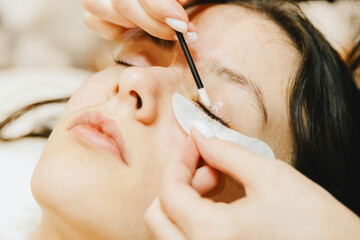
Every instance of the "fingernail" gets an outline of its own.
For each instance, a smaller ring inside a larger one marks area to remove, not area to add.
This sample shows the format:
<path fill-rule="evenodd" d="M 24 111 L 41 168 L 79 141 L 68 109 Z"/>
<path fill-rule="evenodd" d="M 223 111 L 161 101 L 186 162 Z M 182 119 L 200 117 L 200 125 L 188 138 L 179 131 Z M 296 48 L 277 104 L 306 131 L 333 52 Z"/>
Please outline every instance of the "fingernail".
<path fill-rule="evenodd" d="M 197 29 L 195 25 L 191 22 L 189 22 L 188 27 L 188 32 L 197 32 Z"/>
<path fill-rule="evenodd" d="M 198 34 L 195 32 L 188 32 L 185 34 L 185 38 L 188 43 L 193 43 L 198 41 Z"/>
<path fill-rule="evenodd" d="M 173 38 L 177 41 L 179 41 L 177 35 L 174 35 Z"/>
<path fill-rule="evenodd" d="M 166 18 L 165 21 L 170 27 L 179 32 L 186 33 L 188 31 L 188 27 L 186 23 L 182 21 L 172 18 Z"/>
<path fill-rule="evenodd" d="M 211 137 L 215 137 L 215 135 L 213 131 L 205 124 L 200 121 L 196 120 L 197 121 L 192 122 L 192 127 L 194 127 L 196 129 L 206 137 L 211 138 Z"/>

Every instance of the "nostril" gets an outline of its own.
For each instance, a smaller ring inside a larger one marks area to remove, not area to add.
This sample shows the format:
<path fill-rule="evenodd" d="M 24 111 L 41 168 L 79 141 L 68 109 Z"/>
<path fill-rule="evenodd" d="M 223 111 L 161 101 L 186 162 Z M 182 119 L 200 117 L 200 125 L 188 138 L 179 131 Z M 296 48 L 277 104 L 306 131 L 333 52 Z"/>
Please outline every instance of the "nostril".
<path fill-rule="evenodd" d="M 113 90 L 115 94 L 118 94 L 119 90 L 119 85 L 117 84 L 114 88 L 114 90 Z"/>
<path fill-rule="evenodd" d="M 130 95 L 134 97 L 136 97 L 136 102 L 137 100 L 136 105 L 136 107 L 138 110 L 142 108 L 142 100 L 140 96 L 139 96 L 137 92 L 133 91 L 130 91 Z"/>
<path fill-rule="evenodd" d="M 107 101 L 109 101 L 118 95 L 119 91 L 119 85 L 117 84 L 113 86 L 109 86 L 111 87 L 109 89 L 106 98 L 107 96 Z"/>

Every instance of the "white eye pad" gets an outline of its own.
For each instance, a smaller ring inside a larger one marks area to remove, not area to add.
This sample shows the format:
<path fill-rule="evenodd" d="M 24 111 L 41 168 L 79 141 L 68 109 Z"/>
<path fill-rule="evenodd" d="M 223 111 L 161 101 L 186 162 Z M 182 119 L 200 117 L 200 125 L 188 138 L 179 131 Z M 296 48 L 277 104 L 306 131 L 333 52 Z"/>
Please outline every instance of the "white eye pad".
<path fill-rule="evenodd" d="M 172 98 L 173 111 L 178 122 L 185 132 L 190 134 L 190 130 L 192 125 L 194 121 L 199 121 L 208 126 L 215 134 L 217 138 L 228 141 L 233 142 L 247 149 L 265 157 L 270 158 L 275 158 L 274 154 L 270 147 L 265 143 L 257 139 L 250 137 L 244 135 L 240 133 L 226 127 L 217 121 L 213 119 L 193 104 L 193 103 L 183 96 L 177 93 L 175 93 Z"/>

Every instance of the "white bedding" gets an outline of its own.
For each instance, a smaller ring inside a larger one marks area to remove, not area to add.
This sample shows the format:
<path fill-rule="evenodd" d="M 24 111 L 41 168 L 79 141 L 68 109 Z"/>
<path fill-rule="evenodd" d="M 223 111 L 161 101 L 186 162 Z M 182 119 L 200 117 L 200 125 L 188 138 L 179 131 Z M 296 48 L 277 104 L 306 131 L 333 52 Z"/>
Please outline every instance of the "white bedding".
<path fill-rule="evenodd" d="M 29 139 L 12 143 L 0 144 L 0 214 L 0 240 L 21 240 L 28 239 L 29 235 L 31 234 L 40 218 L 40 209 L 31 195 L 30 184 L 31 175 L 33 170 L 45 144 L 46 140 L 39 140 Z"/>
<path fill-rule="evenodd" d="M 24 240 L 29 238 L 41 216 L 41 211 L 32 196 L 30 186 L 31 175 L 45 145 L 46 139 L 25 139 L 23 140 L 7 143 L 0 142 L 0 240 Z M 69 68 L 67 69 L 54 69 L 50 70 L 36 69 L 12 69 L 0 71 L 0 121 L 4 119 L 13 110 L 30 103 L 46 99 L 70 96 L 78 87 L 90 74 L 90 72 Z M 39 110 L 29 114 L 23 119 L 17 122 L 5 132 L 8 136 L 16 135 L 32 127 L 39 121 L 45 119 L 49 114 L 53 117 L 58 117 L 63 110 L 64 105 L 61 105 Z"/>

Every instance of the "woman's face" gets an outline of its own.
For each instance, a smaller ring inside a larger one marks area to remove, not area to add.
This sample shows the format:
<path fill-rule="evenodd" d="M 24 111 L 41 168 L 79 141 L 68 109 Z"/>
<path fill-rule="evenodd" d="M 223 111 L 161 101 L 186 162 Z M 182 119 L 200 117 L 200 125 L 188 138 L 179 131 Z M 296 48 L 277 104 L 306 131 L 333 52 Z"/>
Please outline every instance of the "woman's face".
<path fill-rule="evenodd" d="M 179 147 L 187 136 L 178 124 L 172 110 L 171 99 L 174 92 L 178 92 L 191 100 L 196 101 L 197 93 L 195 84 L 184 57 L 177 42 L 173 44 L 153 39 L 141 31 L 132 31 L 122 41 L 122 48 L 117 57 L 133 66 L 115 64 L 89 78 L 72 97 L 65 112 L 49 140 L 45 150 L 33 175 L 32 184 L 33 193 L 43 210 L 43 221 L 45 225 L 52 225 L 54 230 L 64 235 L 65 239 L 146 239 L 150 236 L 143 220 L 144 212 L 158 192 L 165 166 L 179 152 Z M 287 98 L 289 81 L 297 68 L 297 51 L 289 44 L 290 40 L 286 36 L 276 25 L 258 14 L 233 5 L 208 5 L 191 9 L 190 19 L 197 27 L 200 41 L 189 45 L 204 85 L 214 106 L 211 110 L 214 114 L 228 123 L 229 127 L 239 132 L 265 141 L 273 150 L 277 158 L 289 162 L 291 157 L 291 139 L 287 111 Z M 226 178 L 212 195 L 216 198 L 228 201 L 238 196 L 238 187 Z"/>

